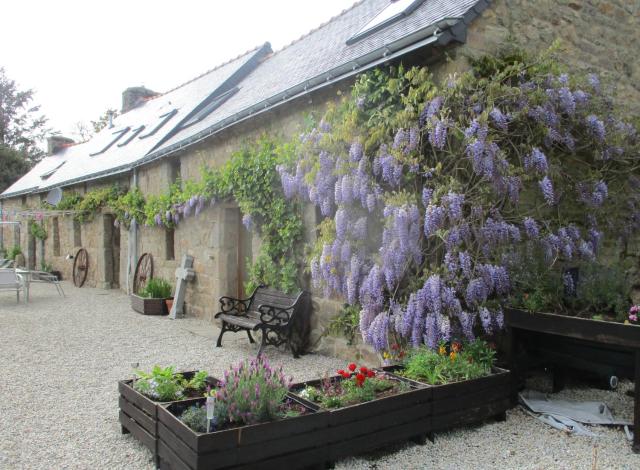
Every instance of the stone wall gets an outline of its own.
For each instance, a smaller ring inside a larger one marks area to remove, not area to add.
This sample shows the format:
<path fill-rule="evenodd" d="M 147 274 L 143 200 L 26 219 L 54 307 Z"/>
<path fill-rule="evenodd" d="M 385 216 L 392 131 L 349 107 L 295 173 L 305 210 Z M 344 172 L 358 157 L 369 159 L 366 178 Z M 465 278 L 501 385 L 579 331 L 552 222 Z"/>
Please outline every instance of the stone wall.
<path fill-rule="evenodd" d="M 563 57 L 574 68 L 601 73 L 617 90 L 619 103 L 637 112 L 640 108 L 640 65 L 634 56 L 640 48 L 640 35 L 637 31 L 640 7 L 636 0 L 583 1 L 521 0 L 496 0 L 469 26 L 466 44 L 447 49 L 450 60 L 429 65 L 436 76 L 442 78 L 468 69 L 468 57 L 497 52 L 506 45 L 515 44 L 533 52 L 546 49 L 558 38 L 565 51 Z M 218 311 L 217 298 L 223 295 L 242 295 L 242 285 L 246 277 L 245 259 L 251 260 L 259 253 L 260 239 L 255 233 L 246 231 L 240 223 L 240 214 L 236 205 L 230 203 L 208 207 L 197 217 L 191 217 L 180 223 L 173 233 L 173 260 L 168 245 L 172 241 L 165 228 L 139 226 L 137 237 L 137 254 L 153 253 L 155 274 L 174 282 L 174 272 L 184 253 L 195 257 L 196 280 L 188 285 L 186 300 L 186 314 L 209 319 Z M 138 170 L 138 186 L 145 195 L 164 193 L 179 173 L 183 179 L 199 180 L 202 165 L 219 166 L 244 144 L 266 133 L 289 137 L 299 133 L 306 114 L 322 115 L 327 103 L 337 100 L 349 89 L 351 82 L 347 81 L 253 117 L 213 136 L 183 153 L 148 165 Z M 351 359 L 358 356 L 373 364 L 377 359 L 369 348 L 358 343 L 352 346 L 341 338 L 328 338 L 322 334 L 332 317 L 339 313 L 341 302 L 323 299 L 320 292 L 314 292 L 313 341 L 315 349 Z M 92 222 L 82 225 L 82 244 L 89 252 L 90 268 L 87 285 L 111 288 L 107 275 L 109 259 L 104 215 L 98 215 Z M 72 217 L 61 217 L 59 221 L 60 255 L 53 256 L 53 236 L 48 238 L 45 248 L 47 260 L 69 277 L 72 263 L 64 258 L 79 248 L 74 242 Z M 120 255 L 112 253 L 112 262 L 119 258 L 119 286 L 126 291 L 129 230 L 122 228 L 120 232 Z M 314 242 L 317 219 L 315 209 L 310 206 L 305 209 L 305 241 Z M 4 246 L 13 245 L 13 228 L 3 227 Z M 80 192 L 113 183 L 113 180 L 71 188 Z M 22 207 L 21 198 L 4 201 L 4 209 Z M 28 232 L 23 228 L 20 235 L 23 249 L 28 245 Z M 27 205 L 39 203 L 39 196 L 28 196 Z M 136 266 L 130 266 L 131 280 Z M 634 244 L 629 250 L 638 250 Z"/>

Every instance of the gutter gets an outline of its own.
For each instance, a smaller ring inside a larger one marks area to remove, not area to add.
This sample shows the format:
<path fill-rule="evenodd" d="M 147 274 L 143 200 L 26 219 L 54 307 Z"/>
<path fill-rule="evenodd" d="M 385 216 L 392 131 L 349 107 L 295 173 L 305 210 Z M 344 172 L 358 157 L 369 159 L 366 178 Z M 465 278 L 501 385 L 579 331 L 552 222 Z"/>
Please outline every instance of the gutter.
<path fill-rule="evenodd" d="M 367 54 L 354 61 L 349 62 L 320 75 L 251 106 L 178 143 L 172 145 L 158 152 L 151 153 L 135 163 L 133 167 L 138 167 L 168 156 L 200 142 L 220 131 L 308 94 L 336 83 L 406 54 L 420 48 L 433 44 L 440 45 L 446 45 L 454 41 L 463 42 L 466 38 L 466 27 L 464 18 L 445 18 L 432 25 Z"/>

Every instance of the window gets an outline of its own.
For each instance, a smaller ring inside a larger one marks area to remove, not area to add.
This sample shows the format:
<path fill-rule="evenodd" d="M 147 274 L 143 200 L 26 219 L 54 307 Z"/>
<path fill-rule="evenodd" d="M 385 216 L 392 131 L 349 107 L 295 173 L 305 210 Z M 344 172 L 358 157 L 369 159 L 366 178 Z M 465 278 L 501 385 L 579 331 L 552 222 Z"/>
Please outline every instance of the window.
<path fill-rule="evenodd" d="M 165 260 L 175 260 L 175 238 L 174 240 L 175 233 L 173 228 L 167 228 L 165 231 Z"/>
<path fill-rule="evenodd" d="M 62 161 L 62 162 L 52 169 L 40 175 L 40 177 L 42 180 L 46 180 L 47 179 L 51 176 L 61 167 L 66 163 L 66 161 Z"/>
<path fill-rule="evenodd" d="M 118 147 L 122 147 L 127 145 L 128 144 L 145 129 L 144 125 L 141 126 L 133 130 L 131 135 L 126 139 L 122 142 L 117 145 Z"/>
<path fill-rule="evenodd" d="M 173 184 L 177 182 L 177 181 L 181 179 L 181 161 L 179 156 L 175 156 L 169 163 L 169 184 Z"/>
<path fill-rule="evenodd" d="M 346 41 L 347 45 L 353 44 L 365 37 L 374 33 L 384 28 L 390 24 L 410 14 L 419 6 L 423 3 L 423 0 L 391 0 L 389 4 L 385 7 L 374 17 L 367 23 L 353 36 Z"/>
<path fill-rule="evenodd" d="M 60 250 L 59 227 L 59 222 L 58 217 L 52 217 L 52 228 L 53 256 L 60 256 Z"/>
<path fill-rule="evenodd" d="M 219 95 L 212 98 L 207 102 L 206 102 L 198 109 L 197 107 L 194 111 L 181 126 L 182 129 L 201 121 L 237 92 L 240 90 L 237 86 Z"/>
<path fill-rule="evenodd" d="M 177 114 L 177 109 L 173 109 L 173 110 L 160 116 L 161 122 L 154 128 L 146 134 L 140 136 L 140 139 L 148 138 L 148 137 L 152 136 L 158 132 L 171 118 Z"/>
<path fill-rule="evenodd" d="M 25 208 L 27 204 L 27 197 L 28 196 L 25 195 L 21 196 L 21 204 L 22 208 Z"/>
<path fill-rule="evenodd" d="M 105 152 L 110 148 L 117 142 L 132 128 L 128 127 L 127 127 L 125 128 L 117 131 L 112 134 L 116 137 L 101 150 L 97 152 L 88 154 L 91 156 L 96 156 Z"/>

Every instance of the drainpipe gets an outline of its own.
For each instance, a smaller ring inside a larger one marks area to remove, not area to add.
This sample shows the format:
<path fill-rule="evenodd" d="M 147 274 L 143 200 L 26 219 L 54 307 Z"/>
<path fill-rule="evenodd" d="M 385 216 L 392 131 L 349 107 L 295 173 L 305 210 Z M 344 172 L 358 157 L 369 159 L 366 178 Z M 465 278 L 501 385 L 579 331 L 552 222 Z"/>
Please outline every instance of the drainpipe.
<path fill-rule="evenodd" d="M 4 251 L 4 224 L 0 224 L 0 251 Z M 4 221 L 3 200 L 0 200 L 0 222 Z"/>
<path fill-rule="evenodd" d="M 131 294 L 133 289 L 132 284 L 133 284 L 132 279 L 135 273 L 134 272 L 138 259 L 137 241 L 138 235 L 137 222 L 134 218 L 130 223 L 128 242 L 127 272 L 127 294 Z M 134 189 L 138 187 L 138 171 L 135 167 L 132 171 L 132 188 Z"/>

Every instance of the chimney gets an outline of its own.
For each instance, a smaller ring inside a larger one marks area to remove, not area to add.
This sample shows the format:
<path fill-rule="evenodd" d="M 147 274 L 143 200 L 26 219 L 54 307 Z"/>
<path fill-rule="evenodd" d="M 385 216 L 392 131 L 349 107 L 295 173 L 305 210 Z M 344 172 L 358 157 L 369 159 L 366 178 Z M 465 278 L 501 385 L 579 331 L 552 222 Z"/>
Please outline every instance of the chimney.
<path fill-rule="evenodd" d="M 157 93 L 144 87 L 130 87 L 125 90 L 122 94 L 122 108 L 121 113 L 124 114 L 130 110 L 135 108 L 141 104 L 145 99 L 157 95 Z"/>
<path fill-rule="evenodd" d="M 63 148 L 76 144 L 73 139 L 58 135 L 54 135 L 56 136 L 51 136 L 47 138 L 47 151 L 48 155 L 53 155 L 59 152 Z"/>

